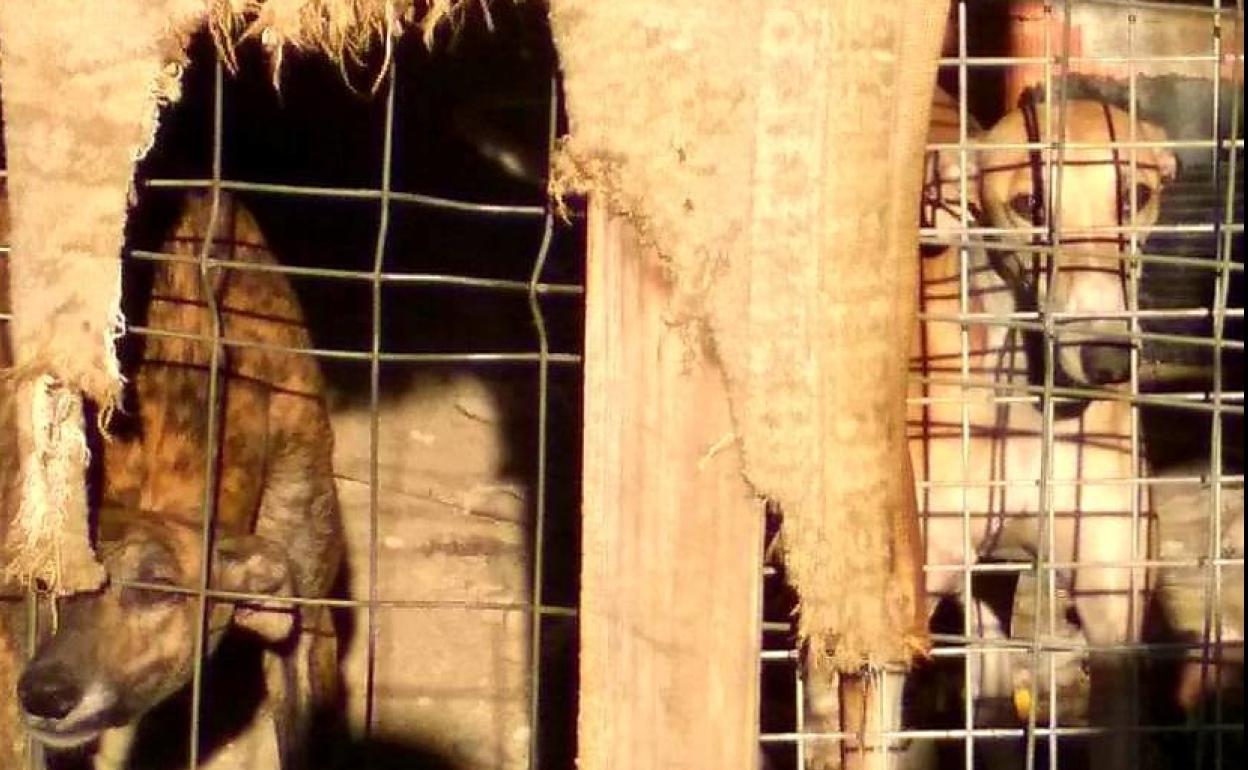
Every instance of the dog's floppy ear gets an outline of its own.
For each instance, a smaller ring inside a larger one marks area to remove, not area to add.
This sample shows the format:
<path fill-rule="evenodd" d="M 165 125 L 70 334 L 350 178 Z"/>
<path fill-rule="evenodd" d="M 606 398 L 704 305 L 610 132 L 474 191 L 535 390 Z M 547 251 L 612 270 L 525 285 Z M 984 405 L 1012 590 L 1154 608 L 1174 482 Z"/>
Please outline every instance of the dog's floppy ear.
<path fill-rule="evenodd" d="M 980 208 L 979 169 L 975 151 L 969 149 L 965 154 L 965 165 L 961 153 L 957 150 L 946 150 L 939 153 L 938 162 L 938 173 L 942 183 L 940 193 L 942 199 L 956 208 L 966 207 L 972 219 L 977 219 Z M 960 182 L 964 177 L 966 181 L 965 187 L 967 200 L 959 207 L 959 198 L 962 187 Z"/>
<path fill-rule="evenodd" d="M 294 590 L 289 560 L 277 544 L 256 535 L 222 537 L 214 546 L 213 587 L 223 591 L 274 596 L 290 596 Z M 267 641 L 277 642 L 287 638 L 293 628 L 294 614 L 290 604 L 251 602 L 237 605 L 234 614 L 235 624 L 256 633 Z"/>
<path fill-rule="evenodd" d="M 1151 149 L 1163 183 L 1172 181 L 1178 174 L 1178 158 L 1170 147 L 1155 147 Z M 1160 126 L 1147 121 L 1140 121 L 1138 125 L 1139 134 L 1144 141 L 1153 142 L 1165 142 L 1169 140 L 1167 132 Z"/>
<path fill-rule="evenodd" d="M 940 151 L 939 155 L 938 168 L 941 180 L 956 182 L 965 176 L 969 188 L 973 191 L 978 177 L 978 165 L 975 150 L 966 151 L 965 166 L 962 162 L 962 154 L 957 149 Z"/>

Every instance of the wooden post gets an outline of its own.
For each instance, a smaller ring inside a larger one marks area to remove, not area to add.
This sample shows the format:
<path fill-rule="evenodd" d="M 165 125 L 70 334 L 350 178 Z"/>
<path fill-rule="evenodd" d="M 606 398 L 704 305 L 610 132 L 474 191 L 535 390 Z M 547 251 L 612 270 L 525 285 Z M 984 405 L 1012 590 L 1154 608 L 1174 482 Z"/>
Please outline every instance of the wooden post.
<path fill-rule="evenodd" d="M 716 364 L 696 350 L 665 317 L 671 290 L 654 255 L 639 245 L 632 227 L 595 203 L 590 208 L 586 306 L 583 548 L 581 630 L 580 770 L 750 770 L 757 761 L 762 509 L 744 482 L 724 384 Z"/>
<path fill-rule="evenodd" d="M 17 707 L 16 684 L 24 661 L 18 635 L 24 624 L 22 616 L 26 604 L 20 599 L 22 588 L 3 579 L 0 575 L 0 768 L 26 768 L 25 754 L 26 734 L 21 723 Z M 8 563 L 9 555 L 5 547 L 8 525 L 16 508 L 17 470 L 14 455 L 15 430 L 12 411 L 12 385 L 0 374 L 0 574 Z M 0 314 L 6 315 L 11 312 L 8 293 L 8 251 L 0 253 Z M 0 372 L 12 365 L 8 321 L 0 318 Z M 8 217 L 4 181 L 0 178 L 0 246 L 6 247 L 9 242 Z"/>

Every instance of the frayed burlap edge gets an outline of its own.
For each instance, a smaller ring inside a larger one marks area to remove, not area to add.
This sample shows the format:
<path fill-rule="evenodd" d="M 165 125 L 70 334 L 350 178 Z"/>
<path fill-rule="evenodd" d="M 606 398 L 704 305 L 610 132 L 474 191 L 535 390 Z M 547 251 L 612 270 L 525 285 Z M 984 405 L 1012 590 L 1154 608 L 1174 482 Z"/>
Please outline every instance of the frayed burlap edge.
<path fill-rule="evenodd" d="M 155 140 L 162 106 L 179 99 L 187 39 L 204 16 L 194 0 L 167 0 L 160 4 L 84 8 L 77 14 L 65 3 L 45 2 L 5 14 L 5 83 L 7 139 L 22 138 L 10 145 L 7 195 L 19 197 L 20 216 L 5 217 L 6 241 L 31 251 L 31 266 L 13 289 L 49 295 L 41 308 L 83 308 L 76 300 L 84 291 L 101 298 L 91 305 L 97 323 L 83 322 L 85 351 L 32 320 L 34 332 L 15 340 L 16 367 L 0 373 L 7 423 L 4 452 L 17 459 L 15 474 L 6 480 L 3 532 L 3 577 L 26 587 L 37 585 L 59 595 L 98 587 L 106 576 L 90 545 L 85 484 L 89 456 L 83 420 L 85 396 L 98 405 L 102 426 L 118 404 L 124 384 L 115 349 L 124 331 L 120 269 L 112 270 L 112 280 L 83 281 L 47 273 L 74 261 L 76 254 L 99 255 L 109 229 L 121 233 L 125 220 L 101 215 L 104 231 L 84 227 L 85 218 L 100 214 L 94 199 L 65 212 L 64 231 L 73 234 L 64 244 L 46 237 L 47 217 L 29 212 L 48 210 L 48 189 L 77 201 L 93 187 L 118 192 L 134 201 L 134 187 L 120 172 L 114 136 L 122 137 L 131 164 L 147 154 Z M 145 71 L 127 95 L 116 87 L 123 74 Z M 40 66 L 41 50 L 58 48 L 58 57 Z M 42 101 L 49 92 L 60 94 L 62 103 Z M 93 89 L 100 93 L 95 103 L 81 97 Z M 99 278 L 111 271 L 96 267 Z"/>
<path fill-rule="evenodd" d="M 90 550 L 85 515 L 84 476 L 88 458 L 82 422 L 82 393 L 90 395 L 101 407 L 101 427 L 106 425 L 124 386 L 116 355 L 116 342 L 124 332 L 118 281 L 100 342 L 98 367 L 71 381 L 56 381 L 46 372 L 82 370 L 24 351 L 18 368 L 5 373 L 5 386 L 14 388 L 19 453 L 23 474 L 19 485 L 21 501 L 6 533 L 5 545 L 11 556 L 3 568 L 6 575 L 27 586 L 38 581 L 58 592 L 87 589 L 99 584 L 104 572 Z M 140 138 L 132 154 L 136 161 L 145 156 L 155 141 L 161 107 L 180 98 L 188 37 L 194 27 L 206 21 L 226 61 L 232 63 L 235 42 L 255 37 L 269 50 L 276 85 L 284 52 L 289 48 L 321 52 L 342 67 L 345 81 L 347 64 L 361 64 L 371 45 L 384 41 L 386 55 L 372 87 L 374 91 L 392 66 L 393 41 L 406 27 L 419 28 L 426 45 L 432 46 L 436 30 L 475 2 L 488 12 L 487 0 L 207 0 L 201 5 L 183 0 L 171 0 L 162 8 L 149 8 L 149 15 L 167 13 L 168 19 L 147 31 L 133 30 L 136 35 L 154 34 L 150 41 L 163 65 L 148 87 L 150 107 L 139 119 Z M 142 38 L 131 42 L 141 48 L 149 44 Z"/>
<path fill-rule="evenodd" d="M 786 543 L 787 562 L 798 552 L 827 559 L 852 548 L 829 522 L 851 518 L 848 513 L 822 514 L 820 509 L 846 490 L 811 503 L 809 489 L 833 479 L 827 462 L 810 462 L 845 450 L 845 438 L 828 437 L 834 448 L 821 449 L 822 437 L 802 443 L 786 436 L 830 407 L 810 398 L 828 389 L 827 376 L 841 361 L 827 352 L 830 324 L 812 325 L 812 305 L 764 312 L 776 289 L 807 277 L 781 271 L 775 258 L 819 248 L 793 224 L 816 222 L 820 214 L 802 207 L 813 197 L 795 189 L 822 184 L 797 158 L 825 128 L 817 116 L 807 115 L 805 91 L 819 91 L 826 59 L 802 55 L 823 14 L 849 13 L 817 2 L 735 3 L 730 11 L 714 15 L 658 2 L 608 6 L 585 0 L 552 3 L 552 23 L 565 70 L 571 137 L 556 149 L 550 193 L 559 206 L 566 194 L 588 192 L 606 200 L 611 213 L 633 224 L 643 244 L 653 245 L 673 283 L 672 322 L 696 337 L 709 336 L 715 344 L 703 347 L 725 365 L 737 438 L 742 442 L 745 476 L 755 490 L 781 502 L 787 519 L 808 521 L 810 528 L 785 527 L 801 543 Z M 921 575 L 921 562 L 907 568 L 888 528 L 899 523 L 873 519 L 870 528 L 871 557 L 873 570 L 883 584 L 848 602 L 835 598 L 846 587 L 826 570 L 808 570 L 802 581 L 803 613 L 798 636 L 806 643 L 809 668 L 853 671 L 903 663 L 923 654 L 929 645 L 914 573 Z M 835 70 L 838 87 L 848 94 L 859 70 L 895 65 L 869 64 L 872 42 L 840 31 L 844 48 L 861 48 L 854 68 Z M 894 324 L 876 303 L 868 333 L 888 322 L 888 338 L 898 337 L 896 361 L 904 384 L 905 346 L 895 332 L 910 322 L 899 310 Z M 876 232 L 891 233 L 907 213 L 891 205 L 887 214 L 849 208 Z M 906 465 L 904 431 L 889 430 L 892 453 L 858 487 L 880 476 L 879 469 Z M 821 385 L 802 387 L 803 350 L 823 349 Z M 880 479 L 897 492 L 879 505 L 912 525 L 903 513 L 914 487 Z M 874 419 L 904 422 L 904 394 Z M 774 87 L 765 105 L 755 82 L 766 65 Z M 749 317 L 749 335 L 722 333 L 744 314 Z M 852 260 L 839 265 L 860 289 L 866 286 Z M 753 127 L 767 108 L 770 121 L 758 123 L 767 140 L 754 145 Z M 856 623 L 859 605 L 869 605 L 877 621 Z M 750 55 L 761 33 L 770 47 L 756 61 Z M 797 389 L 788 399 L 779 379 L 782 373 Z M 778 346 L 773 342 L 798 333 L 809 338 Z M 910 72 L 896 81 L 908 88 L 919 80 Z M 905 248 L 890 248 L 890 259 L 911 255 Z M 922 35 L 934 34 L 943 28 L 922 23 Z M 845 309 L 854 308 L 852 296 L 837 296 Z M 734 188 L 753 190 L 744 197 L 724 194 Z M 879 289 L 900 292 L 901 279 Z M 922 14 L 944 12 L 931 1 Z M 815 299 L 807 284 L 796 296 Z"/>
<path fill-rule="evenodd" d="M 646 201 L 631 196 L 620 182 L 629 160 L 598 149 L 582 146 L 574 136 L 565 136 L 558 139 L 551 157 L 547 193 L 557 216 L 568 222 L 571 218 L 567 198 L 591 194 L 605 198 L 612 215 L 629 222 L 640 247 L 657 256 L 662 270 L 675 289 L 673 297 L 664 319 L 682 346 L 682 355 L 688 367 L 704 356 L 716 357 L 715 336 L 712 331 L 707 301 L 715 280 L 715 260 L 697 259 L 697 266 L 677 265 L 670 256 L 670 251 L 660 248 L 663 240 L 655 231 Z"/>
<path fill-rule="evenodd" d="M 426 47 L 432 47 L 437 30 L 445 24 L 454 25 L 468 7 L 476 5 L 482 8 L 489 24 L 488 0 L 212 0 L 208 12 L 208 25 L 223 59 L 231 68 L 236 67 L 235 46 L 244 40 L 257 39 L 268 53 L 274 87 L 279 88 L 282 64 L 287 51 L 319 52 L 338 65 L 347 84 L 352 84 L 345 67 L 363 65 L 367 54 L 379 43 L 384 45 L 385 56 L 372 81 L 369 91 L 375 92 L 392 66 L 394 41 L 407 29 L 418 29 Z"/>
<path fill-rule="evenodd" d="M 56 593 L 69 583 L 76 587 L 102 584 L 106 575 L 92 553 L 85 518 L 71 514 L 85 509 L 84 473 L 89 459 L 85 432 L 82 427 L 83 405 L 81 394 L 45 374 L 19 385 L 17 403 L 30 405 L 29 411 L 16 414 L 19 451 L 29 458 L 19 479 L 20 503 L 8 535 L 14 558 L 5 566 L 4 577 L 26 587 L 37 586 Z M 65 564 L 74 564 L 77 574 L 66 580 Z"/>

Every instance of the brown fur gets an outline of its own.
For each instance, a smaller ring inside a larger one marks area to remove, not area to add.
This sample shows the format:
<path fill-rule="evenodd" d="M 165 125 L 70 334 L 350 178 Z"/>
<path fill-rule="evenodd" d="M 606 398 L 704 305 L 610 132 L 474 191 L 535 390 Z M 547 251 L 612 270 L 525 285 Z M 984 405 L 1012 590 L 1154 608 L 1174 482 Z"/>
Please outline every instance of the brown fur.
<path fill-rule="evenodd" d="M 332 437 L 319 366 L 311 355 L 226 344 L 220 356 L 222 408 L 216 527 L 222 533 L 274 535 L 296 551 L 290 555 L 297 570 L 295 586 L 309 595 L 323 595 L 332 583 L 341 559 L 340 529 L 331 469 Z M 142 367 L 135 381 L 141 434 L 105 444 L 104 500 L 197 522 L 203 499 L 211 345 L 205 341 L 157 335 L 146 338 Z M 210 273 L 222 317 L 223 340 L 307 349 L 311 346 L 298 302 L 285 277 L 269 270 L 215 270 Z M 152 331 L 212 337 L 212 320 L 204 299 L 197 264 L 171 263 L 157 268 L 146 324 Z M 227 196 L 222 201 L 215 259 L 266 265 L 273 264 L 255 220 Z M 181 256 L 198 256 L 210 211 L 210 200 L 205 196 L 193 199 L 165 250 Z M 329 558 L 310 560 L 312 553 Z"/>
<path fill-rule="evenodd" d="M 214 326 L 197 263 L 161 262 L 156 268 L 141 362 L 133 378 L 133 410 L 113 420 L 114 437 L 104 443 L 97 548 L 114 582 L 101 592 L 73 597 L 63 603 L 59 630 L 41 644 L 18 689 L 36 735 L 55 744 L 77 744 L 104 729 L 104 746 L 123 745 L 98 766 L 125 758 L 127 739 L 110 737 L 190 680 L 199 602 L 188 596 L 122 587 L 117 581 L 157 582 L 192 588 L 200 581 L 202 510 L 208 477 L 211 342 Z M 342 559 L 342 532 L 331 468 L 332 440 L 320 370 L 311 355 L 225 344 L 219 352 L 219 415 L 212 586 L 225 590 L 318 597 L 328 594 Z M 306 607 L 297 612 L 293 653 L 269 652 L 265 665 L 269 694 L 284 701 L 274 711 L 284 757 L 295 757 L 310 711 L 337 693 L 333 632 L 326 608 Z M 285 276 L 270 270 L 213 268 L 207 274 L 219 310 L 226 341 L 307 348 L 310 344 L 299 305 Z M 257 223 L 226 195 L 219 207 L 212 258 L 272 267 Z M 230 617 L 279 641 L 292 616 L 213 602 L 209 618 L 211 648 L 229 623 Z M 164 250 L 184 258 L 198 257 L 213 209 L 210 197 L 193 196 Z M 49 692 L 67 681 L 81 690 L 80 706 L 95 698 L 84 716 L 76 710 L 62 719 L 48 717 Z"/>

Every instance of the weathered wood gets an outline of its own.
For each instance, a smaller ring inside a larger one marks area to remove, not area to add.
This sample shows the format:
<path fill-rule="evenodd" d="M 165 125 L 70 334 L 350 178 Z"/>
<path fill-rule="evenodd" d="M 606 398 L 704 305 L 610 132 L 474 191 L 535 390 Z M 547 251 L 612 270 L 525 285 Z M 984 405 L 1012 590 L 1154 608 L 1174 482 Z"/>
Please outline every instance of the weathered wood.
<path fill-rule="evenodd" d="M 654 255 L 640 246 L 630 225 L 594 204 L 590 217 L 586 319 L 580 755 L 580 770 L 750 770 L 757 758 L 759 610 L 762 510 L 744 483 L 721 372 L 711 358 L 691 355 L 687 341 L 665 317 L 672 291 Z"/>
<path fill-rule="evenodd" d="M 7 528 L 16 504 L 17 480 L 17 461 L 14 444 L 16 439 L 13 423 L 11 386 L 3 373 L 12 363 L 8 314 L 12 312 L 9 297 L 8 253 L 9 231 L 6 181 L 0 177 L 0 248 L 0 311 L 0 337 L 0 575 L 9 558 L 3 544 L 7 541 Z M 18 716 L 15 687 L 23 657 L 17 634 L 24 604 L 13 597 L 19 587 L 6 583 L 0 576 L 0 630 L 0 768 L 19 768 L 25 766 L 25 735 Z"/>
<path fill-rule="evenodd" d="M 687 337 L 708 336 L 723 367 L 746 476 L 755 490 L 780 503 L 786 573 L 801 596 L 798 635 L 812 679 L 906 663 L 927 642 L 919 538 L 905 433 L 907 360 L 916 302 L 918 208 L 923 148 L 948 0 L 908 0 L 899 4 L 794 0 L 706 2 L 560 0 L 552 3 L 551 21 L 565 76 L 570 133 L 556 159 L 555 189 L 578 188 L 608 198 L 613 211 L 627 215 L 660 253 L 674 281 L 671 321 Z M 671 472 L 654 446 L 618 438 L 620 462 Z M 601 694 L 587 678 L 582 727 L 592 727 Z M 610 368 L 591 346 L 586 360 L 618 377 L 643 377 L 627 363 Z M 724 749 L 726 757 L 701 757 L 700 767 L 723 767 L 750 760 Z M 888 758 L 866 737 L 869 750 L 857 752 L 856 761 L 878 765 Z M 714 579 L 698 554 L 688 568 L 703 583 Z M 618 729 L 621 752 L 649 745 Z M 845 693 L 873 707 L 881 698 L 865 691 Z M 588 542 L 584 558 L 595 558 L 605 544 Z M 870 731 L 872 725 L 850 719 L 847 728 Z M 620 582 L 638 579 L 632 572 L 619 572 Z M 619 321 L 630 335 L 645 331 Z M 683 441 L 680 422 L 670 440 Z"/>
<path fill-rule="evenodd" d="M 25 767 L 25 733 L 22 728 L 17 708 L 16 685 L 23 657 L 19 642 L 15 637 L 14 631 L 18 628 L 17 620 L 25 607 L 20 600 L 5 598 L 0 600 L 0 767 L 17 769 Z M 9 586 L 0 585 L 0 590 L 6 590 Z"/>

